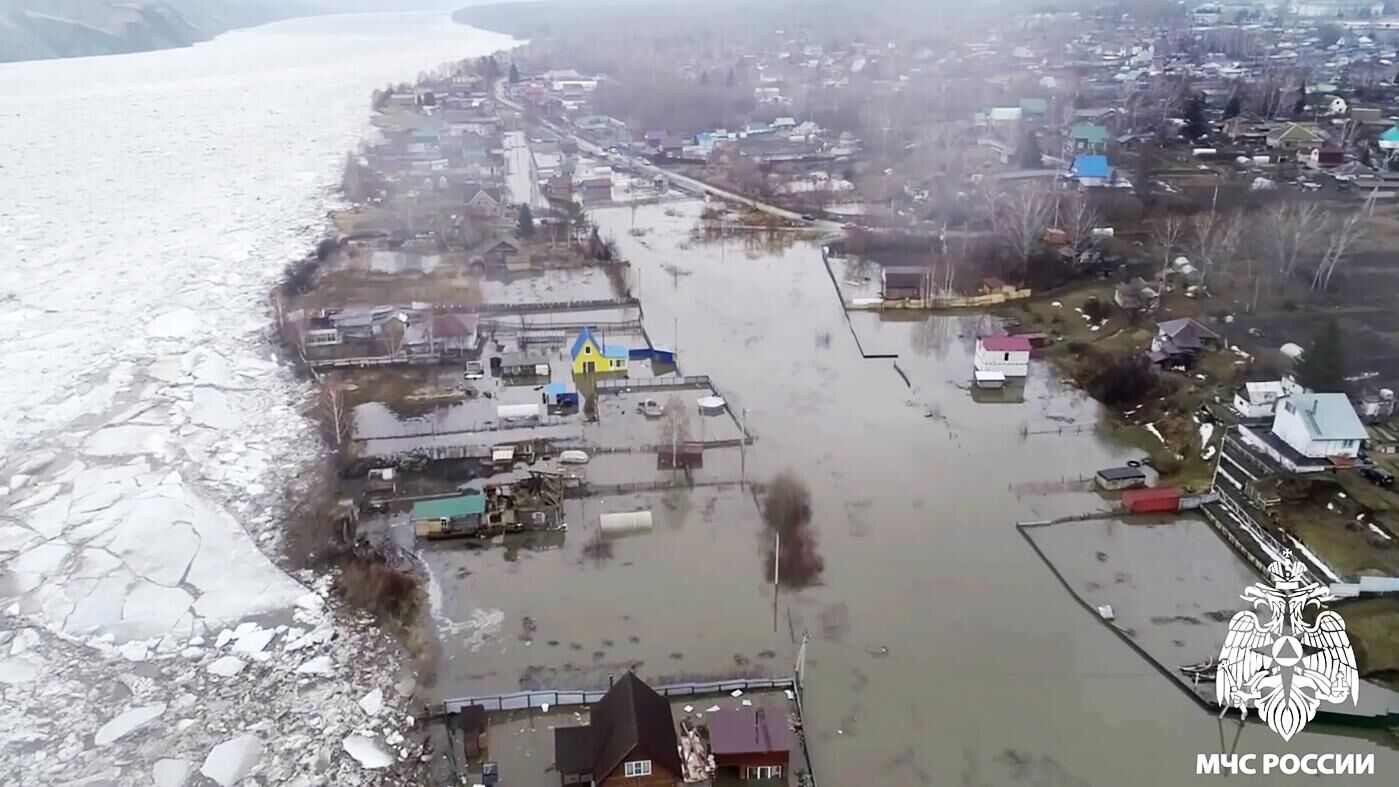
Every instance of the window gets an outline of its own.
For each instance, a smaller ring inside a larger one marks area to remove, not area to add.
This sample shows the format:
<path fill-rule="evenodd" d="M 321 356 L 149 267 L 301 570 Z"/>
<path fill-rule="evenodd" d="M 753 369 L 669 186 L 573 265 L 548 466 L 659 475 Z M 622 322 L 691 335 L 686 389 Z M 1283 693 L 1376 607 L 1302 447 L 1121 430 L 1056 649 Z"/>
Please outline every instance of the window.
<path fill-rule="evenodd" d="M 778 765 L 765 765 L 763 766 L 747 766 L 745 769 L 744 779 L 749 780 L 774 779 L 782 777 L 782 766 Z"/>
<path fill-rule="evenodd" d="M 591 345 L 585 345 L 584 352 L 585 355 L 592 355 L 592 349 Z"/>
<path fill-rule="evenodd" d="M 1006 351 L 1003 355 L 1003 361 L 1009 361 L 1010 359 L 1010 353 Z"/>
<path fill-rule="evenodd" d="M 642 760 L 640 761 L 631 761 L 624 763 L 624 776 L 629 777 L 648 776 L 652 774 L 652 764 L 650 760 Z"/>
<path fill-rule="evenodd" d="M 1295 413 L 1294 407 L 1291 401 L 1285 401 L 1284 404 L 1285 410 L 1289 413 Z"/>

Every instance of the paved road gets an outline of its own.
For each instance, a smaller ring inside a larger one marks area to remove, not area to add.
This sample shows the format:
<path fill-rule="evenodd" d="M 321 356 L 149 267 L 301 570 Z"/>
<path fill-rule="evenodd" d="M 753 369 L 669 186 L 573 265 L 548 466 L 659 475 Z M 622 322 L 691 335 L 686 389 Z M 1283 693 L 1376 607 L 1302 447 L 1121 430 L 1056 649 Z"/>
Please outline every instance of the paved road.
<path fill-rule="evenodd" d="M 840 222 L 821 220 L 806 220 L 799 213 L 726 190 L 685 175 L 661 168 L 640 157 L 621 155 L 620 160 L 641 172 L 655 176 L 664 176 L 674 185 L 692 193 L 706 194 L 753 208 L 788 221 L 803 222 L 815 229 L 831 232 L 840 232 L 844 228 Z M 573 132 L 549 121 L 539 120 L 539 124 L 561 136 L 574 139 L 580 151 L 599 157 L 618 159 L 615 154 L 610 154 L 602 147 L 578 136 Z M 504 92 L 504 83 L 497 83 L 497 99 L 500 103 L 523 113 L 523 107 L 507 98 Z"/>
<path fill-rule="evenodd" d="M 545 207 L 546 203 L 539 189 L 537 179 L 534 175 L 533 160 L 526 136 L 524 131 L 512 131 L 505 133 L 503 143 L 505 148 L 507 172 L 506 182 L 511 201 L 520 204 L 527 203 L 536 208 Z"/>

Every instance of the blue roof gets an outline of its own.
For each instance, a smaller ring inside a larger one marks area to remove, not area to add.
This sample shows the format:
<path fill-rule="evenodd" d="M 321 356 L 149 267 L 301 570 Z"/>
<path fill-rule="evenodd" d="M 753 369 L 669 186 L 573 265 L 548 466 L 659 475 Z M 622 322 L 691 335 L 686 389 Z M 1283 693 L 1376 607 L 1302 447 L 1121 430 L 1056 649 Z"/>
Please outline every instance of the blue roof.
<path fill-rule="evenodd" d="M 609 344 L 603 347 L 603 356 L 607 358 L 628 359 L 630 355 L 629 348 L 625 346 Z"/>
<path fill-rule="evenodd" d="M 1042 98 L 1023 98 L 1020 103 L 1020 107 L 1023 113 L 1036 114 L 1046 114 L 1048 107 L 1047 100 Z"/>
<path fill-rule="evenodd" d="M 545 394 L 554 395 L 568 393 L 570 388 L 567 382 L 555 382 L 547 384 L 544 388 Z"/>
<path fill-rule="evenodd" d="M 585 343 L 589 341 L 596 345 L 600 344 L 589 328 L 584 327 L 571 347 L 570 354 L 571 358 L 576 359 L 582 350 Z"/>
<path fill-rule="evenodd" d="M 1110 178 L 1111 170 L 1107 157 L 1102 155 L 1080 155 L 1075 157 L 1071 170 L 1071 174 L 1077 177 L 1098 178 Z"/>
<path fill-rule="evenodd" d="M 1076 140 L 1080 140 L 1088 142 L 1106 142 L 1108 138 L 1108 132 L 1106 128 L 1100 125 L 1085 123 L 1073 125 L 1069 131 L 1069 138 Z"/>
<path fill-rule="evenodd" d="M 1387 130 L 1380 136 L 1380 140 L 1390 142 L 1399 141 L 1399 124 Z"/>
<path fill-rule="evenodd" d="M 1289 397 L 1312 438 L 1322 440 L 1364 440 L 1368 438 L 1367 432 L 1346 395 L 1341 393 L 1315 393 L 1311 394 L 1295 394 Z"/>

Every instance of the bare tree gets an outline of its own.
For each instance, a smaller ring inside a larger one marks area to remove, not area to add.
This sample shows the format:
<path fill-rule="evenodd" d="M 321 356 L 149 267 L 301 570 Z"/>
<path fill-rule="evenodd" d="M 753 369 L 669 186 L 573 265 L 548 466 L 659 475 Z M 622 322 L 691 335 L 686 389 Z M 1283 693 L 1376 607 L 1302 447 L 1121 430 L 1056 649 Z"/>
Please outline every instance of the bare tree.
<path fill-rule="evenodd" d="M 1268 245 L 1268 250 L 1278 262 L 1280 272 L 1285 276 L 1291 276 L 1300 260 L 1312 247 L 1325 226 L 1325 218 L 1316 202 L 1282 202 L 1267 211 L 1264 216 L 1265 231 L 1262 237 Z"/>
<path fill-rule="evenodd" d="M 332 436 L 334 446 L 338 449 L 349 435 L 349 418 L 343 382 L 338 375 L 332 373 L 322 381 L 319 406 Z"/>
<path fill-rule="evenodd" d="M 1191 248 L 1203 280 L 1220 264 L 1230 260 L 1238 248 L 1244 226 L 1231 213 L 1220 214 L 1212 211 L 1195 215 L 1192 220 Z"/>
<path fill-rule="evenodd" d="M 1365 214 L 1359 210 L 1348 214 L 1345 218 L 1333 223 L 1328 234 L 1326 248 L 1314 274 L 1311 284 L 1313 292 L 1319 288 L 1324 291 L 1328 289 L 1335 270 L 1344 260 L 1355 243 L 1362 238 L 1368 227 Z"/>
<path fill-rule="evenodd" d="M 407 321 L 406 315 L 401 314 L 383 322 L 382 337 L 386 352 L 391 358 L 396 357 L 402 348 L 406 337 Z"/>
<path fill-rule="evenodd" d="M 1179 215 L 1169 215 L 1154 224 L 1150 234 L 1153 246 L 1158 250 L 1162 257 L 1161 280 L 1161 287 L 1163 295 L 1165 291 L 1166 280 L 1173 254 L 1179 247 L 1183 238 L 1185 230 L 1185 222 Z"/>
<path fill-rule="evenodd" d="M 684 403 L 678 395 L 671 395 L 663 407 L 661 423 L 661 437 L 671 447 L 671 466 L 674 472 L 678 474 L 681 466 L 679 455 L 679 445 L 689 440 L 689 422 Z"/>
<path fill-rule="evenodd" d="M 999 216 L 997 231 L 1022 261 L 1028 261 L 1042 239 L 1051 217 L 1052 203 L 1045 191 L 1032 188 L 1023 188 L 1006 194 L 997 204 L 998 210 L 995 215 Z"/>
<path fill-rule="evenodd" d="M 1102 216 L 1091 205 L 1083 194 L 1071 200 L 1070 204 L 1061 211 L 1059 226 L 1068 236 L 1069 244 L 1076 256 L 1094 245 L 1093 231 L 1102 225 Z"/>

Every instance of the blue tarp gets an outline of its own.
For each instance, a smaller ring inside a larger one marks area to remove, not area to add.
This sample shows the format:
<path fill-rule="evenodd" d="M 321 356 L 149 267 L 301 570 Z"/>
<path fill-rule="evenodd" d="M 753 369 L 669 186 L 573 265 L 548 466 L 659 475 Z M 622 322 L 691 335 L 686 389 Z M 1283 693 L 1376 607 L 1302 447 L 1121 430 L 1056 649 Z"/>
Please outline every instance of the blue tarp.
<path fill-rule="evenodd" d="M 627 359 L 631 356 L 628 347 L 620 345 L 608 344 L 603 347 L 603 357 L 611 359 Z"/>

